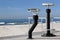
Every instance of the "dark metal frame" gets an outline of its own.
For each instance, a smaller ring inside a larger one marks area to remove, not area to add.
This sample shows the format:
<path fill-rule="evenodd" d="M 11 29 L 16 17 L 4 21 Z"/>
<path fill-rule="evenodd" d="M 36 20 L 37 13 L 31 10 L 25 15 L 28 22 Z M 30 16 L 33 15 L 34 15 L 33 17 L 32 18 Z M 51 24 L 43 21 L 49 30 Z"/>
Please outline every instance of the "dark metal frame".
<path fill-rule="evenodd" d="M 52 37 L 57 36 L 51 33 L 50 32 L 50 15 L 51 9 L 46 9 L 47 17 L 47 33 L 42 35 L 44 37 Z"/>
<path fill-rule="evenodd" d="M 38 15 L 33 15 L 33 18 L 34 22 L 31 28 L 29 29 L 28 34 L 28 39 L 32 39 L 32 33 L 36 26 L 37 26 L 38 22 Z"/>

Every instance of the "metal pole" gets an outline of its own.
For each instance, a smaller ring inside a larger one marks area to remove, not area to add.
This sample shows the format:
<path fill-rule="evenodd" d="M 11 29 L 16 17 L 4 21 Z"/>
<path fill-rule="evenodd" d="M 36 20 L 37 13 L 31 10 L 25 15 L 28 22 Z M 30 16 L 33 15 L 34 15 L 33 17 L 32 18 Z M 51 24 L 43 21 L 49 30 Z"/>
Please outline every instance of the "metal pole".
<path fill-rule="evenodd" d="M 51 10 L 50 9 L 46 9 L 47 15 L 47 34 L 50 34 L 50 12 Z"/>
<path fill-rule="evenodd" d="M 29 29 L 28 34 L 28 39 L 32 39 L 32 33 L 36 26 L 37 26 L 38 22 L 38 15 L 33 15 L 33 18 L 34 22 L 31 28 Z"/>
<path fill-rule="evenodd" d="M 47 33 L 42 35 L 42 36 L 51 37 L 57 36 L 51 33 L 50 32 L 50 15 L 51 9 L 46 9 L 47 15 Z"/>

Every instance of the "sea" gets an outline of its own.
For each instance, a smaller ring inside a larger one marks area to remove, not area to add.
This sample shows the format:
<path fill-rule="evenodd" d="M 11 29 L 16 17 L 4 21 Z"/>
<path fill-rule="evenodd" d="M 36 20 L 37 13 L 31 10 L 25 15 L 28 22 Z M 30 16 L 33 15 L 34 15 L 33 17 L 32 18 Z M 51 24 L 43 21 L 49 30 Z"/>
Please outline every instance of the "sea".
<path fill-rule="evenodd" d="M 0 25 L 12 25 L 16 24 L 14 25 L 18 24 L 16 25 L 28 24 L 30 21 L 30 24 L 34 23 L 33 22 L 33 18 L 32 20 L 31 18 L 29 22 L 29 19 L 0 19 Z M 60 22 L 60 18 L 54 18 L 56 19 L 52 18 L 51 17 L 50 22 L 55 22 L 53 21 L 57 22 Z M 46 23 L 46 19 L 38 19 L 38 22 Z M 52 21 L 52 19 L 53 19 L 53 20 Z M 42 21 L 41 22 L 41 20 L 42 20 Z"/>

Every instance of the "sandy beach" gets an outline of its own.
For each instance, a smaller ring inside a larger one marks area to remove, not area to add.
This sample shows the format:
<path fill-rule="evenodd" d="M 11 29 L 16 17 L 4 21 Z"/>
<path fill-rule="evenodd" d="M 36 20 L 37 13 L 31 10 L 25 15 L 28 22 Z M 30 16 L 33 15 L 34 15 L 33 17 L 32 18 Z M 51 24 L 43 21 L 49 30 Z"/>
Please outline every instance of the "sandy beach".
<path fill-rule="evenodd" d="M 13 36 L 19 35 L 23 35 L 28 34 L 28 31 L 32 25 L 31 23 L 29 27 L 29 24 L 25 24 L 27 25 L 1 25 L 0 28 L 0 37 Z M 33 32 L 39 32 L 46 31 L 46 23 L 40 24 L 42 23 L 39 23 Z M 50 26 L 51 26 L 51 29 L 56 29 L 54 30 L 60 31 L 60 23 L 58 23 L 52 22 Z"/>
<path fill-rule="evenodd" d="M 1 25 L 0 28 L 0 39 L 3 40 L 30 40 L 26 38 L 28 38 L 28 32 L 30 28 L 32 25 L 31 23 L 30 25 L 28 24 L 24 25 Z M 39 39 L 44 40 L 45 38 L 45 40 L 49 39 L 48 40 L 52 39 L 53 40 L 59 40 L 60 38 L 59 34 L 60 36 L 60 23 L 51 22 L 51 26 L 50 24 L 51 28 L 51 30 L 54 34 L 59 35 L 55 37 L 49 37 L 51 38 L 47 37 L 42 37 L 40 36 L 46 32 L 46 23 L 40 24 L 42 23 L 39 23 L 33 32 L 33 38 L 36 38 L 32 40 L 41 40 Z M 54 30 L 52 30 L 52 29 L 56 29 Z M 54 32 L 57 31 L 59 32 Z"/>

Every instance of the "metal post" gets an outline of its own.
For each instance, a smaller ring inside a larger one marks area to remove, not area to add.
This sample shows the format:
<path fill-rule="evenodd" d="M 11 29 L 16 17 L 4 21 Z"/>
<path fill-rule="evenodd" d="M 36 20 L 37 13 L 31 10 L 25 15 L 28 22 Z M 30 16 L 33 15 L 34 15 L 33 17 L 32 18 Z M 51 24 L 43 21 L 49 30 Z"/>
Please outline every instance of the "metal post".
<path fill-rule="evenodd" d="M 42 36 L 51 37 L 57 36 L 51 33 L 50 32 L 50 15 L 51 9 L 46 9 L 47 15 L 47 33 L 42 35 Z"/>
<path fill-rule="evenodd" d="M 28 12 L 34 13 L 33 14 L 33 20 L 34 22 L 31 28 L 29 29 L 28 34 L 28 39 L 32 39 L 32 33 L 36 26 L 37 26 L 38 22 L 38 13 L 40 10 L 41 9 L 32 8 L 27 10 L 29 11 Z"/>
<path fill-rule="evenodd" d="M 29 29 L 28 34 L 28 39 L 32 39 L 32 33 L 36 26 L 37 26 L 38 22 L 38 15 L 33 15 L 33 18 L 34 22 L 31 28 Z"/>

